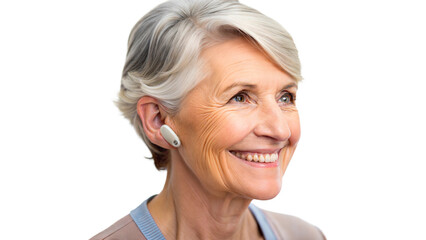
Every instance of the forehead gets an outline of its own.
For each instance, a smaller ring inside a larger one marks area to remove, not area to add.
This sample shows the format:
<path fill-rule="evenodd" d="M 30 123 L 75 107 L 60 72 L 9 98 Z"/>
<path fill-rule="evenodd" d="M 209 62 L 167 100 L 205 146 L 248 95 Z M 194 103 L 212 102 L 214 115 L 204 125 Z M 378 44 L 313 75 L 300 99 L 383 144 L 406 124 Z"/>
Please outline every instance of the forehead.
<path fill-rule="evenodd" d="M 242 38 L 236 38 L 207 48 L 202 53 L 202 58 L 206 63 L 207 78 L 203 80 L 204 84 L 210 85 L 211 89 L 220 90 L 235 82 L 249 82 L 258 85 L 269 85 L 273 84 L 278 85 L 286 85 L 290 83 L 297 83 L 294 79 L 269 59 L 264 52 L 252 43 Z"/>

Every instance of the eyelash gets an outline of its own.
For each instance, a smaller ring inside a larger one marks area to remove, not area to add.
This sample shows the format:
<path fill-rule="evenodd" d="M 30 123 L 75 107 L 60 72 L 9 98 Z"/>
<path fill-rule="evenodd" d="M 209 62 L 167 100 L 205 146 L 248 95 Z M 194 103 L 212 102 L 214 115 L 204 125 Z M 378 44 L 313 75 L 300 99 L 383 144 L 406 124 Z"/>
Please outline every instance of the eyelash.
<path fill-rule="evenodd" d="M 240 91 L 232 97 L 229 101 L 230 102 L 234 101 L 235 99 L 236 97 L 243 96 L 244 100 L 245 101 L 235 101 L 237 103 L 244 103 L 248 102 L 249 94 L 245 91 Z M 280 96 L 278 101 L 286 95 L 288 94 L 290 99 L 290 104 L 294 104 L 296 99 L 295 95 L 292 93 L 287 91 L 283 91 L 281 96 Z"/>

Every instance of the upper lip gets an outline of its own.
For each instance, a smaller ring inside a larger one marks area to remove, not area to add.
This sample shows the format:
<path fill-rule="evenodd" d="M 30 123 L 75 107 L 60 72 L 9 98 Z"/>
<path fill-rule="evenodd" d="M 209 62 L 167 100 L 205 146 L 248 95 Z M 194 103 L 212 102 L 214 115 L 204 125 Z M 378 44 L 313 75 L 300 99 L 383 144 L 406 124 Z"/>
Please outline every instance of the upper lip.
<path fill-rule="evenodd" d="M 252 153 L 269 154 L 277 153 L 283 148 L 276 148 L 272 149 L 255 149 L 245 150 L 241 150 L 235 149 L 229 151 L 231 151 L 245 153 Z"/>

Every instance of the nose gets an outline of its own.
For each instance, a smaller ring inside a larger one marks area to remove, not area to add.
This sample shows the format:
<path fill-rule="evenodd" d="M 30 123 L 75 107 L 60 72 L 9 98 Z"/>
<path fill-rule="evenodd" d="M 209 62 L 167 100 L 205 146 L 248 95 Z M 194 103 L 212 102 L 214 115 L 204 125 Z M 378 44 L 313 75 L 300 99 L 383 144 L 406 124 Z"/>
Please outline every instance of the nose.
<path fill-rule="evenodd" d="M 258 123 L 254 130 L 255 135 L 259 137 L 266 137 L 272 139 L 276 141 L 284 141 L 288 140 L 291 136 L 291 131 L 289 125 L 289 120 L 287 116 L 285 111 L 281 109 L 279 105 L 275 101 L 271 101 L 271 102 L 263 104 L 259 106 L 258 117 Z"/>

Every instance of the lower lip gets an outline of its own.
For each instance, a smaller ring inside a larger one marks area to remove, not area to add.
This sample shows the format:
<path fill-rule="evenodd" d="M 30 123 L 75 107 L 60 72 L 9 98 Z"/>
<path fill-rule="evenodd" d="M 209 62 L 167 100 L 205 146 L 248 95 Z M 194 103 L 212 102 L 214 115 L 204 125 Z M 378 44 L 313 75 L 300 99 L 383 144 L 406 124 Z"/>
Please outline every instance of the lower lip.
<path fill-rule="evenodd" d="M 263 162 L 264 163 L 260 162 L 249 161 L 239 158 L 233 154 L 229 152 L 227 152 L 235 158 L 241 161 L 250 166 L 258 168 L 271 168 L 278 167 L 279 157 L 278 158 L 276 161 L 267 163 Z M 279 153 L 278 151 L 278 157 L 279 155 L 280 151 Z"/>

